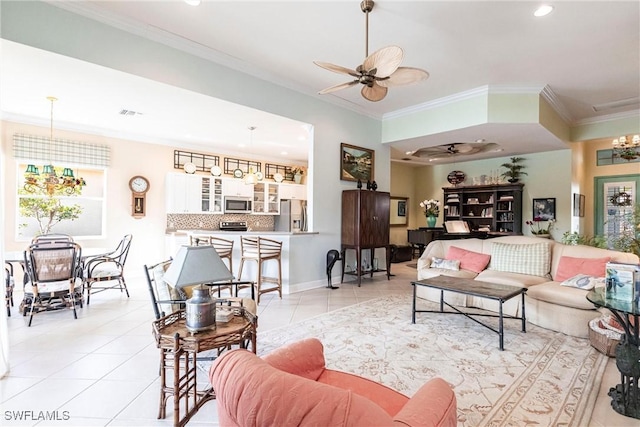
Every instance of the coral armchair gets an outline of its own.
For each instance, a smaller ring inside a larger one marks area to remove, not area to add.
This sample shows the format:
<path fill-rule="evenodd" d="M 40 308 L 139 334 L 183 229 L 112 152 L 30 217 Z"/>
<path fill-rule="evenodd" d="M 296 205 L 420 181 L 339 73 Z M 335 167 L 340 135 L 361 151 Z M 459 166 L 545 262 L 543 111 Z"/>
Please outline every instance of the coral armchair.
<path fill-rule="evenodd" d="M 211 367 L 210 379 L 217 396 L 219 422 L 221 426 L 324 426 L 333 425 L 356 426 L 389 426 L 396 425 L 453 427 L 457 425 L 457 414 L 456 397 L 449 384 L 439 378 L 434 378 L 421 387 L 415 395 L 411 398 L 376 382 L 355 375 L 326 368 L 322 343 L 314 337 L 281 348 L 262 358 L 246 350 L 233 350 L 222 355 Z"/>

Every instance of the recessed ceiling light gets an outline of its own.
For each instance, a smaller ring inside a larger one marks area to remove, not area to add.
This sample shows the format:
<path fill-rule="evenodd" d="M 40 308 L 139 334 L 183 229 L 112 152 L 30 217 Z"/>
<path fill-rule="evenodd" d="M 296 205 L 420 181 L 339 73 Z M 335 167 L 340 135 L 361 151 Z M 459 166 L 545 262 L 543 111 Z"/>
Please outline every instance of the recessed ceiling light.
<path fill-rule="evenodd" d="M 191 6 L 199 6 L 201 2 L 201 0 L 184 0 L 185 3 Z"/>
<path fill-rule="evenodd" d="M 288 155 L 288 152 L 287 151 L 283 151 L 279 154 L 284 155 Z"/>
<path fill-rule="evenodd" d="M 538 17 L 542 17 L 547 15 L 551 13 L 553 11 L 554 7 L 550 5 L 542 5 L 534 12 L 534 16 Z"/>

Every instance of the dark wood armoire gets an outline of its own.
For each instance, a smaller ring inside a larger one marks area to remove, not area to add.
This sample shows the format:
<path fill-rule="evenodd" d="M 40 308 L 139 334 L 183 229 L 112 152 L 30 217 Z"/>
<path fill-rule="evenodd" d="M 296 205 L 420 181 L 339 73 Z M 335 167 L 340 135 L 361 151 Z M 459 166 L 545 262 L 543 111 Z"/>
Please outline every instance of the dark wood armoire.
<path fill-rule="evenodd" d="M 346 273 L 356 275 L 358 286 L 361 286 L 361 277 L 367 273 L 372 277 L 374 272 L 381 272 L 386 271 L 388 280 L 390 276 L 390 249 L 389 245 L 390 213 L 390 194 L 386 192 L 381 192 L 366 190 L 344 190 L 342 194 L 341 254 L 342 258 L 342 281 L 344 280 L 345 268 L 345 254 L 348 249 L 355 249 L 356 263 L 356 268 Z M 374 256 L 376 248 L 385 248 L 385 270 L 374 264 Z M 372 266 L 362 266 L 362 249 L 370 249 L 369 260 Z"/>

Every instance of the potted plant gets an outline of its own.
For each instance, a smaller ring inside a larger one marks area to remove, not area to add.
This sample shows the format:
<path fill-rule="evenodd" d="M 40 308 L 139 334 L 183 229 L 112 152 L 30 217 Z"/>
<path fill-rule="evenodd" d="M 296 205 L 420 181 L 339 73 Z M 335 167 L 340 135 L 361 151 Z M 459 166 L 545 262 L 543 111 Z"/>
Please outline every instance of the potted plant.
<path fill-rule="evenodd" d="M 527 175 L 527 173 L 522 170 L 525 166 L 519 163 L 526 159 L 519 157 L 511 157 L 511 163 L 504 163 L 500 166 L 508 169 L 500 175 L 505 178 L 507 178 L 510 183 L 515 183 L 519 181 L 521 175 Z"/>
<path fill-rule="evenodd" d="M 293 176 L 294 180 L 294 181 L 296 184 L 300 184 L 301 183 L 302 175 L 304 174 L 304 170 L 302 168 L 298 167 L 294 167 L 291 172 Z"/>

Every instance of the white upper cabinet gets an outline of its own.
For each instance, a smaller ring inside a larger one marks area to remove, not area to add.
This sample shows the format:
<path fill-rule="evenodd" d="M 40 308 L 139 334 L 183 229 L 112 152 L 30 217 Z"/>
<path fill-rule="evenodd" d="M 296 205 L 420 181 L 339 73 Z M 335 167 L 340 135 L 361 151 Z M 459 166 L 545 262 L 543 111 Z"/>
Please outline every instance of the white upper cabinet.
<path fill-rule="evenodd" d="M 286 184 L 283 183 L 279 184 L 280 190 L 280 199 L 291 200 L 307 200 L 307 191 L 306 185 L 294 184 Z"/>
<path fill-rule="evenodd" d="M 202 212 L 202 177 L 199 175 L 193 175 L 182 173 L 169 173 L 166 178 L 166 207 L 167 213 L 197 213 Z"/>
<path fill-rule="evenodd" d="M 235 196 L 253 198 L 253 185 L 245 184 L 242 179 L 234 178 L 224 178 L 222 186 L 223 196 Z"/>
<path fill-rule="evenodd" d="M 278 215 L 280 211 L 279 183 L 259 182 L 254 184 L 253 199 L 253 213 L 258 214 L 263 214 Z"/>

